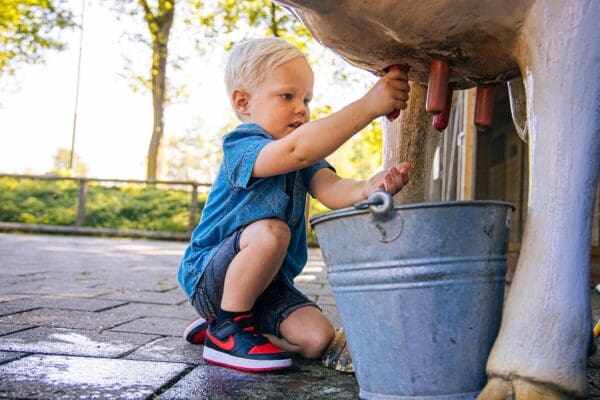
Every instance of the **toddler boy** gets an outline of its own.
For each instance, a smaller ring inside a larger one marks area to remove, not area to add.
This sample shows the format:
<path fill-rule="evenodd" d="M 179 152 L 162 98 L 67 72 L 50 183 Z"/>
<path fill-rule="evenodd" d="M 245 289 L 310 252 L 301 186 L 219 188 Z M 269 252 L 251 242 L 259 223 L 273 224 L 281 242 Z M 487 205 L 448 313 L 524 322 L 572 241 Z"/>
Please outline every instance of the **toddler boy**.
<path fill-rule="evenodd" d="M 313 73 L 303 54 L 294 46 L 277 37 L 244 42 L 234 46 L 225 71 L 226 85 L 234 111 L 243 123 L 223 138 L 223 160 L 202 214 L 202 220 L 193 233 L 180 266 L 178 278 L 189 300 L 201 317 L 190 323 L 183 335 L 192 343 L 205 342 L 203 358 L 208 362 L 242 370 L 263 371 L 282 369 L 291 366 L 290 352 L 309 358 L 319 358 L 334 337 L 334 328 L 316 304 L 294 287 L 293 280 L 302 270 L 307 260 L 305 201 L 307 192 L 331 209 L 347 207 L 366 198 L 375 189 L 383 189 L 394 195 L 408 180 L 409 165 L 404 163 L 380 172 L 367 181 L 341 179 L 324 159 L 375 118 L 406 107 L 409 90 L 406 73 L 394 69 L 383 76 L 365 96 L 327 117 L 309 123 L 309 104 L 313 95 Z"/>

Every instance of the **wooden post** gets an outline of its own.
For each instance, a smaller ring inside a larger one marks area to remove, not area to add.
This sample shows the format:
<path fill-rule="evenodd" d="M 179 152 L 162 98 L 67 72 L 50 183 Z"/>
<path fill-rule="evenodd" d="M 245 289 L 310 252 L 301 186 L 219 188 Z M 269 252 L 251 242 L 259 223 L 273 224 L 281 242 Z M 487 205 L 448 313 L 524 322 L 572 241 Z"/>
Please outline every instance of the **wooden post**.
<path fill-rule="evenodd" d="M 391 122 L 384 118 L 384 147 L 383 152 L 384 168 L 388 168 L 395 164 L 402 162 L 410 162 L 412 166 L 409 183 L 394 198 L 396 203 L 403 204 L 430 201 L 431 171 L 434 154 L 442 135 L 432 127 L 432 117 L 425 109 L 427 90 L 425 86 L 411 82 L 410 98 L 407 109 L 402 111 L 398 120 Z"/>
<path fill-rule="evenodd" d="M 79 186 L 78 203 L 76 221 L 76 227 L 81 227 L 84 225 L 85 215 L 85 204 L 87 199 L 88 185 L 88 179 L 79 179 Z"/>
<path fill-rule="evenodd" d="M 192 184 L 191 200 L 190 204 L 189 215 L 188 228 L 188 232 L 191 233 L 194 229 L 196 225 L 197 203 L 198 203 L 197 194 L 197 184 Z"/>
<path fill-rule="evenodd" d="M 476 160 L 477 138 L 477 130 L 474 124 L 474 113 L 476 94 L 476 88 L 467 89 L 465 96 L 464 111 L 464 122 L 463 126 L 465 131 L 463 151 L 463 163 L 460 192 L 459 200 L 471 200 L 475 199 Z"/>

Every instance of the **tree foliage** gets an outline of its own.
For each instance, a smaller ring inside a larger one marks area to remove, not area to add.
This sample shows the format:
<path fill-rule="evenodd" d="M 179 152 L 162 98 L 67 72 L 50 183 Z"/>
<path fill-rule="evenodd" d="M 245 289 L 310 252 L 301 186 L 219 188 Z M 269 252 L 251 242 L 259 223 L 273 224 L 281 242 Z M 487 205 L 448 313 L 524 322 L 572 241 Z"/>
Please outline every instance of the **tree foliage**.
<path fill-rule="evenodd" d="M 206 37 L 213 40 L 225 41 L 225 48 L 230 49 L 234 42 L 257 36 L 272 36 L 281 37 L 294 44 L 304 51 L 312 40 L 312 34 L 286 9 L 269 0 L 251 0 L 247 1 L 227 0 L 209 0 L 204 2 L 204 7 L 199 9 L 198 23 L 205 28 Z"/>
<path fill-rule="evenodd" d="M 38 63 L 43 62 L 43 51 L 51 49 L 60 50 L 65 49 L 65 44 L 60 38 L 60 31 L 74 26 L 73 15 L 64 5 L 65 0 L 0 0 L 0 75 L 7 73 L 13 73 L 18 63 Z"/>
<path fill-rule="evenodd" d="M 58 148 L 53 158 L 54 161 L 53 168 L 49 173 L 65 176 L 70 176 L 83 177 L 87 176 L 89 169 L 87 165 L 77 153 L 73 154 L 73 168 L 69 168 L 69 160 L 71 156 L 71 150 L 67 148 Z"/>
<path fill-rule="evenodd" d="M 326 159 L 335 167 L 337 173 L 342 177 L 363 180 L 368 179 L 382 168 L 382 152 L 383 134 L 382 123 L 378 120 L 374 120 L 366 127 L 341 146 L 341 147 Z M 311 198 L 309 214 L 312 216 L 330 210 L 317 200 Z M 311 114 L 311 120 L 326 116 L 332 113 L 332 108 L 326 105 L 315 110 Z"/>
<path fill-rule="evenodd" d="M 368 126 L 343 145 L 333 154 L 327 159 L 334 165 L 341 176 L 357 179 L 368 179 L 382 168 L 382 142 L 383 134 L 381 122 L 377 121 L 372 121 Z"/>
<path fill-rule="evenodd" d="M 187 2 L 181 1 L 178 6 L 186 7 L 187 12 L 182 22 L 191 30 L 197 29 L 196 35 L 205 39 L 196 41 L 196 46 L 202 53 L 213 47 L 221 47 L 226 50 L 230 49 L 234 42 L 253 37 L 276 36 L 283 38 L 305 50 L 312 40 L 310 33 L 285 9 L 268 0 L 235 1 L 227 0 L 211 0 L 203 1 L 191 0 Z M 191 179 L 209 183 L 216 176 L 222 155 L 220 143 L 221 137 L 240 123 L 236 120 L 224 121 L 218 132 L 207 132 L 200 126 L 183 134 L 170 134 L 162 151 L 165 162 L 165 175 L 167 179 L 187 180 Z"/>
<path fill-rule="evenodd" d="M 216 134 L 207 132 L 200 126 L 181 135 L 168 135 L 165 145 L 164 153 L 165 165 L 165 178 L 171 180 L 190 180 L 205 183 L 210 183 L 217 174 L 222 159 L 221 142 L 222 135 L 237 125 L 233 123 L 229 125 Z"/>
<path fill-rule="evenodd" d="M 167 101 L 167 68 L 169 53 L 169 40 L 172 26 L 174 21 L 176 0 L 115 0 L 113 6 L 117 12 L 121 14 L 121 18 L 128 17 L 144 21 L 147 35 L 142 34 L 137 30 L 132 33 L 135 40 L 151 48 L 151 59 L 149 71 L 145 78 L 133 74 L 133 81 L 144 86 L 149 86 L 152 93 L 153 115 L 153 125 L 147 153 L 147 167 L 146 178 L 152 180 L 157 179 L 159 153 L 164 130 L 164 112 Z"/>
<path fill-rule="evenodd" d="M 147 157 L 147 179 L 157 178 L 159 159 L 166 160 L 164 175 L 169 178 L 205 180 L 214 173 L 219 160 L 217 145 L 220 135 L 197 133 L 171 134 L 167 142 L 163 144 L 164 120 L 164 109 L 171 99 L 168 93 L 173 93 L 172 79 L 167 79 L 181 63 L 185 63 L 185 56 L 173 61 L 168 41 L 181 40 L 174 48 L 182 45 L 181 41 L 194 43 L 199 50 L 210 57 L 210 49 L 217 47 L 227 50 L 236 42 L 255 37 L 276 36 L 284 38 L 309 54 L 319 52 L 319 56 L 309 59 L 313 63 L 327 63 L 338 81 L 347 81 L 351 73 L 346 65 L 334 56 L 322 57 L 323 49 L 317 50 L 310 32 L 286 9 L 269 0 L 250 0 L 246 1 L 226 0 L 127 0 L 114 0 L 122 17 L 127 16 L 137 19 L 143 18 L 146 23 L 145 35 L 138 31 L 133 36 L 136 40 L 147 45 L 151 50 L 152 64 L 149 79 L 130 73 L 131 81 L 153 89 L 154 125 Z M 179 16 L 176 20 L 182 22 L 179 31 L 186 30 L 186 37 L 171 36 L 170 30 L 175 20 L 175 7 Z M 227 131 L 226 127 L 235 126 L 231 121 L 225 121 L 223 132 Z M 367 167 L 359 167 L 359 174 L 364 175 Z M 354 154 L 361 145 L 356 141 Z M 366 160 L 356 155 L 356 162 Z"/>
<path fill-rule="evenodd" d="M 286 9 L 269 0 L 236 1 L 232 0 L 207 0 L 202 2 L 196 1 L 193 12 L 186 14 L 186 23 L 190 26 L 198 25 L 205 40 L 198 43 L 205 48 L 220 47 L 229 50 L 235 42 L 256 37 L 279 36 L 303 49 L 308 54 L 311 63 L 326 67 L 329 72 L 333 71 L 335 82 L 347 81 L 348 76 L 352 74 L 351 67 L 329 53 L 323 58 L 324 49 L 316 45 L 309 31 Z M 165 144 L 165 160 L 168 160 L 166 173 L 169 178 L 184 179 L 196 179 L 201 176 L 203 181 L 214 179 L 220 158 L 219 137 L 237 125 L 238 121 L 225 121 L 219 134 L 207 133 L 200 126 L 197 130 L 181 135 L 173 135 Z M 347 143 L 330 158 L 343 176 L 364 179 L 373 174 L 381 165 L 381 123 L 375 122 Z M 312 113 L 311 119 L 329 115 L 333 110 L 329 105 L 322 105 Z M 363 81 L 361 85 L 357 85 L 362 92 Z M 311 58 L 310 54 L 319 56 Z"/>

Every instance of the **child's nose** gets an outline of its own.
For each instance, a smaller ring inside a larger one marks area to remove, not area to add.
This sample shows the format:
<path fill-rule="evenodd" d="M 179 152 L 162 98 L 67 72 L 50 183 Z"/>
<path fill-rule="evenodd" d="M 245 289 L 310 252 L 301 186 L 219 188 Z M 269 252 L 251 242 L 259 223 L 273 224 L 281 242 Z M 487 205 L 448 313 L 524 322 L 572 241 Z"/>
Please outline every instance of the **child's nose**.
<path fill-rule="evenodd" d="M 305 102 L 303 101 L 296 103 L 296 113 L 300 115 L 306 115 L 308 112 L 308 108 L 307 104 L 303 103 Z"/>

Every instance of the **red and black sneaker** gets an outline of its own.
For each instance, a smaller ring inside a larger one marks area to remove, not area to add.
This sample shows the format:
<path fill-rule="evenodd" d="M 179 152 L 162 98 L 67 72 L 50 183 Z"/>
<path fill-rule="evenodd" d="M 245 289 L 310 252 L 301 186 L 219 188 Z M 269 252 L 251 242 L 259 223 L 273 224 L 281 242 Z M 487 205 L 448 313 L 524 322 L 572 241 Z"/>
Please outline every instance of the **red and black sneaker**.
<path fill-rule="evenodd" d="M 257 332 L 252 323 L 252 314 L 247 314 L 236 317 L 232 320 L 224 320 L 217 327 L 216 322 L 211 323 L 207 331 L 203 355 L 203 359 L 210 363 L 241 370 L 258 372 L 285 369 L 291 367 L 292 363 L 290 356 L 281 349 L 273 344 L 265 337 Z"/>
<path fill-rule="evenodd" d="M 188 324 L 183 333 L 183 338 L 190 343 L 196 345 L 204 343 L 205 339 L 206 333 L 209 323 L 208 321 L 201 317 L 197 317 Z"/>

